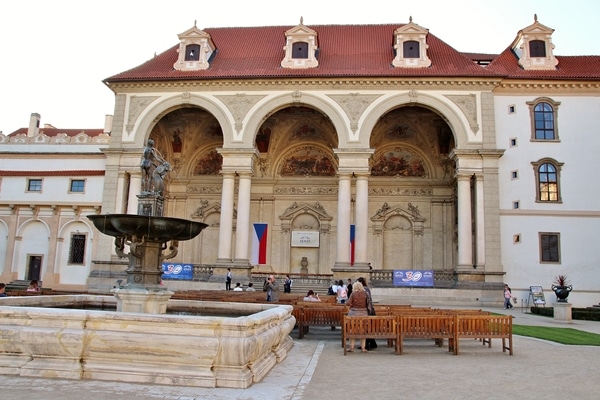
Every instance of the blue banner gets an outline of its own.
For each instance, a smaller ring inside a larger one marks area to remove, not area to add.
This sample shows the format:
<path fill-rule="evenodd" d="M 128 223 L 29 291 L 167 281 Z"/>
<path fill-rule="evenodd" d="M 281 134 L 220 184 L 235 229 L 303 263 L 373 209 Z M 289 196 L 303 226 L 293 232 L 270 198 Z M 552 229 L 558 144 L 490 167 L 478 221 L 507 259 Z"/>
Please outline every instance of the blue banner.
<path fill-rule="evenodd" d="M 434 287 L 434 277 L 433 270 L 394 270 L 393 275 L 393 282 L 394 286 L 415 287 Z"/>
<path fill-rule="evenodd" d="M 163 272 L 162 279 L 181 280 L 193 280 L 193 266 L 188 264 L 162 263 Z"/>

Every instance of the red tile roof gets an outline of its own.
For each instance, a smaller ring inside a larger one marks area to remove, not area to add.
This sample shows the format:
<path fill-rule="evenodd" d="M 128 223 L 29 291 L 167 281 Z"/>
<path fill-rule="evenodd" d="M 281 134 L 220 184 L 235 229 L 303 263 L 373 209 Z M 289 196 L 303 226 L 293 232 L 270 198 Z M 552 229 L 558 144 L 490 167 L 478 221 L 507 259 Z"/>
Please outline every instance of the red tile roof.
<path fill-rule="evenodd" d="M 178 44 L 147 62 L 137 67 L 106 79 L 105 82 L 153 80 L 212 79 L 234 79 L 302 77 L 379 77 L 492 76 L 491 72 L 474 64 L 472 60 L 462 54 L 432 34 L 427 36 L 428 53 L 433 62 L 429 68 L 396 68 L 391 65 L 394 55 L 393 42 L 395 30 L 403 25 L 333 25 L 311 26 L 317 33 L 319 46 L 318 67 L 307 69 L 286 69 L 279 66 L 284 57 L 285 33 L 292 26 L 229 28 L 210 28 L 204 29 L 211 37 L 217 49 L 208 70 L 194 71 L 178 71 L 173 68 L 178 56 Z"/>
<path fill-rule="evenodd" d="M 86 134 L 90 137 L 95 137 L 100 135 L 104 133 L 104 129 L 70 129 L 48 128 L 39 128 L 39 133 L 44 134 L 49 137 L 54 137 L 60 134 L 65 133 L 69 137 L 74 137 L 82 133 Z M 28 128 L 19 128 L 19 129 L 9 134 L 8 136 L 14 136 L 20 134 L 28 134 Z"/>
<path fill-rule="evenodd" d="M 509 47 L 490 63 L 487 69 L 506 78 L 523 79 L 554 79 L 561 80 L 578 79 L 583 80 L 600 78 L 600 56 L 555 56 L 558 61 L 557 69 L 553 70 L 525 70 L 519 66 L 517 57 L 511 49 Z"/>
<path fill-rule="evenodd" d="M 309 26 L 318 33 L 319 52 L 317 68 L 303 69 L 287 69 L 279 66 L 284 56 L 285 32 L 293 26 L 218 28 L 208 28 L 203 30 L 210 34 L 217 49 L 208 70 L 194 71 L 176 71 L 173 66 L 177 59 L 178 44 L 141 65 L 106 79 L 107 83 L 125 81 L 171 80 L 250 79 L 255 78 L 330 77 L 500 77 L 536 79 L 600 79 L 600 56 L 581 56 L 557 57 L 560 62 L 557 71 L 525 71 L 518 65 L 516 57 L 509 49 L 498 56 L 459 52 L 431 33 L 427 35 L 428 54 L 433 64 L 427 68 L 396 68 L 391 65 L 394 56 L 393 41 L 394 31 L 404 25 L 381 25 L 333 25 Z M 477 65 L 474 61 L 482 56 L 492 61 L 488 67 Z"/>

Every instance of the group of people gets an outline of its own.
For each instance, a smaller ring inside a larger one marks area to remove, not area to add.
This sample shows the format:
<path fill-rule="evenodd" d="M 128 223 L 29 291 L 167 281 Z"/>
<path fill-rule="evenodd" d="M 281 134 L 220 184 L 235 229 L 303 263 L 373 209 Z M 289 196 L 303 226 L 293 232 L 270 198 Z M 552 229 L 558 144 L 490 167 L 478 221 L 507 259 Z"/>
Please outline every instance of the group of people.
<path fill-rule="evenodd" d="M 31 280 L 26 290 L 28 292 L 41 292 L 41 288 L 37 280 Z M 4 283 L 0 283 L 0 297 L 6 297 L 8 296 L 6 292 L 6 284 Z"/>
<path fill-rule="evenodd" d="M 338 303 L 348 305 L 348 316 L 362 316 L 375 315 L 375 311 L 372 298 L 371 292 L 366 279 L 361 277 L 354 282 L 349 278 L 346 286 L 342 280 L 336 281 L 330 287 L 328 293 L 331 295 L 336 295 L 336 299 Z M 366 352 L 377 347 L 377 342 L 373 339 L 360 339 L 360 348 L 362 352 Z M 318 294 L 311 290 L 309 290 L 306 297 L 304 297 L 303 301 L 321 301 Z M 349 348 L 346 350 L 353 353 L 355 345 L 355 339 L 349 339 Z"/>

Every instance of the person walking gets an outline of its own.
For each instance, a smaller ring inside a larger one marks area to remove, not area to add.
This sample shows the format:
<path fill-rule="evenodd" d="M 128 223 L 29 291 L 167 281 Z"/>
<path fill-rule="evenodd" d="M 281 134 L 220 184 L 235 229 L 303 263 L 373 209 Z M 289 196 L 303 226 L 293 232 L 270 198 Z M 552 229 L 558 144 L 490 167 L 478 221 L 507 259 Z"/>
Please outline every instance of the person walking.
<path fill-rule="evenodd" d="M 226 277 L 226 290 L 232 290 L 231 285 L 232 280 L 232 276 L 231 269 L 229 268 L 226 270 L 228 271 Z"/>
<path fill-rule="evenodd" d="M 343 280 L 340 280 L 339 283 L 337 293 L 337 297 L 336 299 L 338 304 L 345 304 L 348 298 L 348 292 L 346 287 L 343 282 Z"/>
<path fill-rule="evenodd" d="M 345 304 L 349 307 L 348 316 L 368 316 L 368 296 L 362 284 L 357 280 L 353 285 L 352 293 Z M 361 350 L 363 353 L 367 353 L 366 344 L 366 339 L 362 338 L 360 340 Z M 349 346 L 346 351 L 352 352 L 354 351 L 355 339 L 351 338 L 349 341 Z M 346 345 L 344 342 L 344 346 Z"/>
<path fill-rule="evenodd" d="M 504 286 L 504 309 L 512 309 L 513 307 L 512 302 L 511 304 L 512 294 L 511 289 L 506 283 Z"/>

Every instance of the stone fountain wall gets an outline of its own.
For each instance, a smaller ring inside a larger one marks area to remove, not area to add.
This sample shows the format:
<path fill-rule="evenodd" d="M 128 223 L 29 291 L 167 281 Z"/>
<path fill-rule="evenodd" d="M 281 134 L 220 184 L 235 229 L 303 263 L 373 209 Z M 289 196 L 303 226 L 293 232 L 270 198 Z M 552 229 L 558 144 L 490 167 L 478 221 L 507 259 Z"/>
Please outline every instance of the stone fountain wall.
<path fill-rule="evenodd" d="M 162 314 L 144 314 L 74 309 L 43 308 L 95 302 L 115 303 L 112 296 L 66 295 L 3 298 L 0 302 L 0 374 L 50 378 L 85 379 L 187 386 L 245 388 L 262 379 L 275 364 L 284 360 L 294 343 L 289 335 L 295 324 L 291 306 L 259 304 L 170 301 L 180 306 L 190 305 L 197 309 L 208 308 L 226 315 L 248 313 L 241 317 L 204 317 Z"/>

